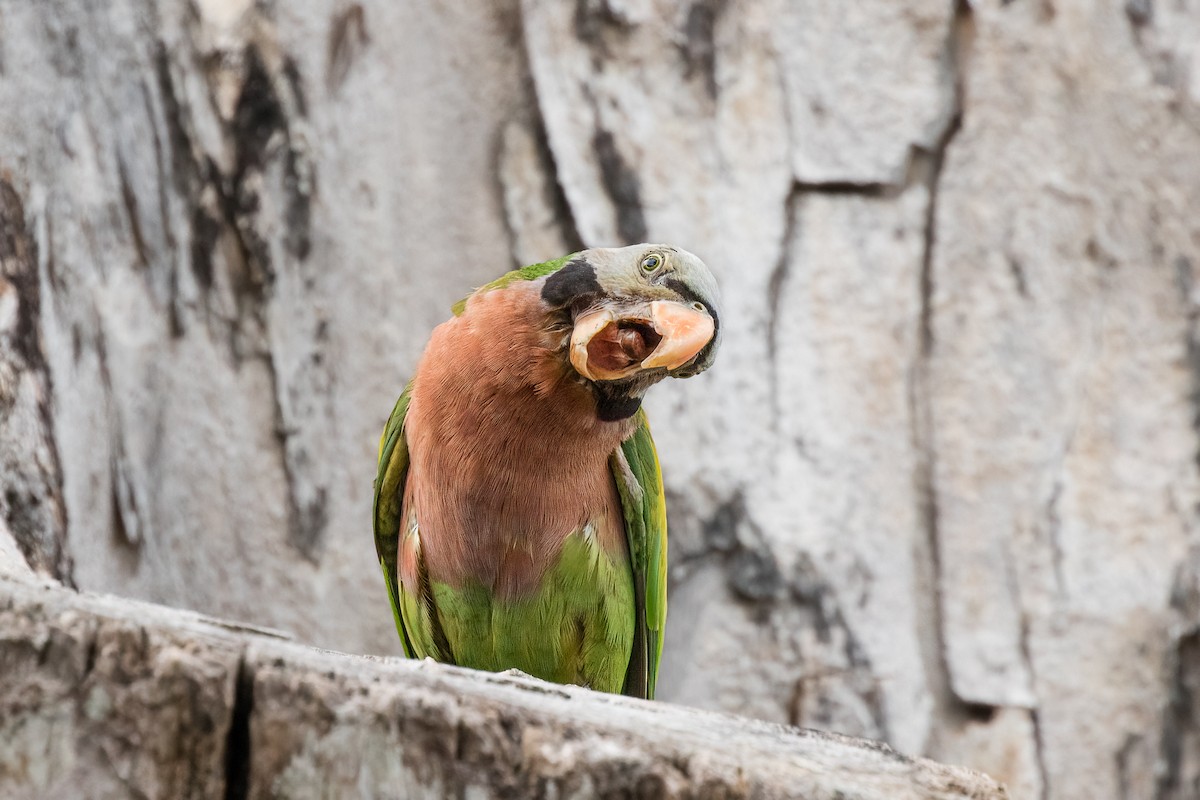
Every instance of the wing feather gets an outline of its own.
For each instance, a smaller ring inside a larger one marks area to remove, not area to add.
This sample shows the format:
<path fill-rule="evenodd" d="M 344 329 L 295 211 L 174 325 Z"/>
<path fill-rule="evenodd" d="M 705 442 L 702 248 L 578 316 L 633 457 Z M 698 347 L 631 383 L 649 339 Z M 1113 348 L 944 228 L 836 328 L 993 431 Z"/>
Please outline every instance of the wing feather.
<path fill-rule="evenodd" d="M 624 511 L 626 532 L 634 575 L 638 614 L 635 642 L 645 643 L 645 667 L 632 661 L 631 668 L 645 669 L 645 677 L 631 675 L 626 685 L 633 687 L 644 685 L 645 697 L 653 699 L 661 658 L 667 606 L 666 588 L 667 542 L 667 527 L 664 492 L 659 461 L 644 410 L 639 410 L 637 417 L 638 426 L 633 434 L 621 444 L 619 454 L 613 454 L 612 467 Z"/>
<path fill-rule="evenodd" d="M 395 404 L 380 441 L 378 468 L 374 489 L 373 522 L 376 550 L 384 577 L 395 622 L 406 657 L 413 658 L 414 652 L 410 637 L 405 627 L 401 610 L 397 569 L 399 539 L 403 497 L 409 462 L 408 446 L 404 434 L 404 422 L 409 404 L 412 386 L 410 382 Z"/>

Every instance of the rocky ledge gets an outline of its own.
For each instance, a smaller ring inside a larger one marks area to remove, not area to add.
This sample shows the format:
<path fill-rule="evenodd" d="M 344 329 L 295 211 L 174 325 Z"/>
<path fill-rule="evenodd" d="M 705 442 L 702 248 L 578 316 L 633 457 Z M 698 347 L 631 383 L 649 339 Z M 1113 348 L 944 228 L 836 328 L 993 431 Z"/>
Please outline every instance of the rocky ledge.
<path fill-rule="evenodd" d="M 395 797 L 520 798 L 805 798 L 811 800 L 923 800 L 937 798 L 1006 798 L 1005 789 L 982 774 L 902 755 L 879 743 L 549 684 L 523 676 L 482 673 L 425 662 L 349 655 L 300 646 L 281 634 L 161 606 L 0 577 L 0 797 L 13 798 L 87 796 L 93 798 Z"/>

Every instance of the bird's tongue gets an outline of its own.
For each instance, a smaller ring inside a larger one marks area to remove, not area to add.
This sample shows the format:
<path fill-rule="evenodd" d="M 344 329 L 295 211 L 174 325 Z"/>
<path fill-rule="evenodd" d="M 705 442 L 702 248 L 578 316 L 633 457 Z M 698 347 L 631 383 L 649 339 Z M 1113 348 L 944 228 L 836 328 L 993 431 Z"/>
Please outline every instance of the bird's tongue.
<path fill-rule="evenodd" d="M 606 308 L 582 316 L 576 321 L 571 340 L 571 361 L 580 374 L 592 380 L 613 380 L 629 376 L 638 370 L 659 367 L 674 369 L 688 362 L 711 340 L 715 330 L 711 316 L 682 304 L 666 301 L 655 301 L 648 306 L 620 315 Z"/>
<path fill-rule="evenodd" d="M 648 321 L 630 319 L 617 319 L 604 326 L 587 344 L 587 360 L 593 371 L 602 371 L 610 373 L 617 373 L 639 365 L 654 352 L 662 338 Z"/>

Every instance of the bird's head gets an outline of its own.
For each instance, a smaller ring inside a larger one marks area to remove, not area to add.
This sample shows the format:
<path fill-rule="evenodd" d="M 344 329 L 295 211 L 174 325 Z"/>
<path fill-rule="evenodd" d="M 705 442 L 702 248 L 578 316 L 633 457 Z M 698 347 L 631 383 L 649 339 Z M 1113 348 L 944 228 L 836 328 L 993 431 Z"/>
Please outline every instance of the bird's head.
<path fill-rule="evenodd" d="M 646 388 L 666 377 L 686 378 L 700 373 L 712 365 L 720 338 L 719 293 L 716 281 L 704 263 L 690 252 L 660 244 L 639 244 L 626 247 L 584 250 L 573 255 L 564 266 L 547 277 L 541 292 L 542 299 L 570 329 L 567 353 L 571 367 L 595 389 L 601 419 L 622 420 L 636 412 Z"/>

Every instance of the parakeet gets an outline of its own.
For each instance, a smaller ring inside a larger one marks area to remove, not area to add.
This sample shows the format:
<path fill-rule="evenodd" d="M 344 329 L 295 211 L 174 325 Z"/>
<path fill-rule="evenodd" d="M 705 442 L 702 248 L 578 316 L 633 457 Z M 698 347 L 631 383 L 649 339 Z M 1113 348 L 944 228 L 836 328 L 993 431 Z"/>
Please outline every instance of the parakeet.
<path fill-rule="evenodd" d="M 659 461 L 641 402 L 647 389 L 665 377 L 692 377 L 712 365 L 720 339 L 719 296 L 715 277 L 696 255 L 666 245 L 642 244 L 627 247 L 586 250 L 510 272 L 480 288 L 453 308 L 454 316 L 434 330 L 412 378 L 392 410 L 381 441 L 374 499 L 374 535 L 405 655 L 491 671 L 514 668 L 545 680 L 649 698 L 655 694 L 666 614 L 667 525 Z"/>

